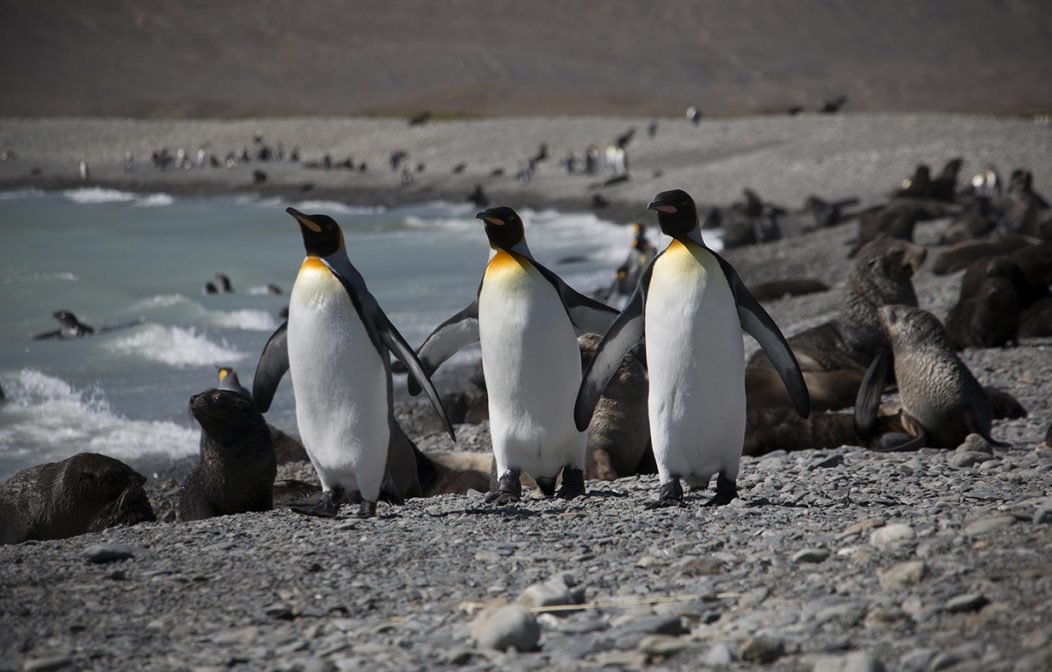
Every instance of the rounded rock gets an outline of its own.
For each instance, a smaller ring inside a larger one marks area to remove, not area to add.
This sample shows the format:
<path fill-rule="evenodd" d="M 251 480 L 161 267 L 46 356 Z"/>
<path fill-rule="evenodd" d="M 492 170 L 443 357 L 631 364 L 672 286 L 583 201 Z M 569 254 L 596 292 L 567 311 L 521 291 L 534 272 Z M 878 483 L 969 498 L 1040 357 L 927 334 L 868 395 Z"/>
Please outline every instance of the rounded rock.
<path fill-rule="evenodd" d="M 486 609 L 477 617 L 472 627 L 471 636 L 477 647 L 505 651 L 510 648 L 523 652 L 537 650 L 540 637 L 540 627 L 534 615 L 524 606 L 517 604 L 509 604 Z"/>

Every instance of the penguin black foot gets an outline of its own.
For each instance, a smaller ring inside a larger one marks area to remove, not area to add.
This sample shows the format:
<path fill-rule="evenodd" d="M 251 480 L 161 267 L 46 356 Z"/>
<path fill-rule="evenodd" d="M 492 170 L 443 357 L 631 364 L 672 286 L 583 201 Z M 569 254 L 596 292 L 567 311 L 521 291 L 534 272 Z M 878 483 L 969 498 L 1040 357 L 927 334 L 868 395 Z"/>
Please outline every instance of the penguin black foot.
<path fill-rule="evenodd" d="M 562 484 L 556 496 L 561 499 L 572 499 L 586 494 L 583 470 L 575 467 L 567 466 L 562 469 Z"/>
<path fill-rule="evenodd" d="M 703 506 L 722 506 L 728 504 L 736 498 L 738 494 L 736 485 L 736 481 L 729 480 L 720 473 L 717 477 L 716 493 L 713 498 L 706 502 Z"/>
<path fill-rule="evenodd" d="M 324 492 L 320 500 L 313 503 L 304 502 L 291 504 L 290 509 L 295 512 L 305 515 L 328 518 L 333 518 L 338 515 L 342 498 L 342 489 L 338 488 L 333 488 L 328 491 Z"/>
<path fill-rule="evenodd" d="M 498 489 L 488 494 L 485 500 L 486 503 L 494 503 L 498 505 L 502 505 L 521 501 L 521 483 L 519 479 L 520 470 L 516 469 L 509 469 L 502 474 L 498 480 Z"/>
<path fill-rule="evenodd" d="M 537 483 L 538 487 L 545 496 L 549 498 L 555 496 L 555 488 L 557 477 L 544 478 L 542 477 L 535 477 L 535 482 Z"/>
<path fill-rule="evenodd" d="M 362 499 L 359 505 L 358 511 L 356 515 L 357 518 L 370 518 L 376 516 L 376 509 L 377 503 Z"/>
<path fill-rule="evenodd" d="M 680 507 L 684 506 L 683 499 L 683 491 L 679 479 L 676 478 L 667 483 L 662 484 L 659 490 L 659 498 L 646 504 L 645 508 L 649 510 L 671 507 Z"/>

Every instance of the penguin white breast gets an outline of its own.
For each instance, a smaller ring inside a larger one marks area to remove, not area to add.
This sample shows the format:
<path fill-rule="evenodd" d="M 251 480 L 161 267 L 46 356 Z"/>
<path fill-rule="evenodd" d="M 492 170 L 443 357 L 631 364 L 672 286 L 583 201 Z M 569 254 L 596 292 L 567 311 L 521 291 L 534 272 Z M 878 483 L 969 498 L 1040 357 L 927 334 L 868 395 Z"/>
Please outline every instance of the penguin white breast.
<path fill-rule="evenodd" d="M 381 481 L 389 440 L 387 374 L 383 362 L 342 283 L 320 260 L 309 256 L 301 267 L 290 296 L 287 338 L 290 371 L 294 391 L 298 427 L 305 447 L 326 490 L 336 484 L 348 489 L 359 489 L 368 497 L 373 484 L 360 482 L 365 474 L 368 482 L 374 479 L 378 468 Z"/>
<path fill-rule="evenodd" d="M 534 475 L 551 476 L 577 452 L 583 450 L 585 435 L 577 431 L 573 419 L 573 407 L 581 380 L 581 361 L 574 330 L 558 292 L 528 259 L 501 251 L 497 253 L 487 268 L 479 296 L 479 328 L 485 378 L 489 397 L 490 421 L 495 451 L 507 450 L 508 466 L 521 468 Z"/>
<path fill-rule="evenodd" d="M 689 474 L 710 475 L 729 466 L 736 472 L 744 435 L 745 411 L 744 373 L 744 351 L 741 328 L 735 300 L 722 269 L 714 256 L 701 246 L 674 241 L 655 264 L 646 296 L 645 332 L 649 377 L 649 412 L 656 453 L 667 449 L 672 471 L 684 476 Z"/>

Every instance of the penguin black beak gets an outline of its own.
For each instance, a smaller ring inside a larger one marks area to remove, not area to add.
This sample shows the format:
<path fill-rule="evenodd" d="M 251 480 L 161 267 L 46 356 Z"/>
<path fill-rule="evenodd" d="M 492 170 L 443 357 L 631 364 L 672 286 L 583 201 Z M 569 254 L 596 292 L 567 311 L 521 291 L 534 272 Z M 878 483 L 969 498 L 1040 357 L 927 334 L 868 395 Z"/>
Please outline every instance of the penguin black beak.
<path fill-rule="evenodd" d="M 664 202 L 655 200 L 648 204 L 647 209 L 656 211 L 667 214 L 675 214 L 678 210 L 675 206 L 664 203 Z"/>
<path fill-rule="evenodd" d="M 489 224 L 497 225 L 499 226 L 504 224 L 504 221 L 497 217 L 490 215 L 490 211 L 484 211 L 476 214 L 476 218 L 480 219 Z"/>
<path fill-rule="evenodd" d="M 322 230 L 320 226 L 312 221 L 309 216 L 291 207 L 287 207 L 286 212 L 296 219 L 300 226 L 309 230 L 315 233 L 320 233 Z"/>

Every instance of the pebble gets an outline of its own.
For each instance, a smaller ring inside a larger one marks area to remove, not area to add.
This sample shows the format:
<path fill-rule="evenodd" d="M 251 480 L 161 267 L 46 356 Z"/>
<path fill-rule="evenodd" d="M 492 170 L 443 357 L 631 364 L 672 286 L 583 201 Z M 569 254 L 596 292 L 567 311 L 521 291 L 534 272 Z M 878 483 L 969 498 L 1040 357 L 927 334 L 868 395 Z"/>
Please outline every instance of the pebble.
<path fill-rule="evenodd" d="M 901 658 L 898 667 L 901 672 L 926 672 L 929 662 L 935 657 L 937 653 L 934 649 L 926 648 L 920 648 L 912 651 Z"/>
<path fill-rule="evenodd" d="M 972 433 L 967 436 L 962 444 L 956 448 L 956 452 L 960 453 L 973 452 L 982 453 L 990 456 L 994 454 L 993 446 L 981 436 L 975 433 Z"/>
<path fill-rule="evenodd" d="M 988 604 L 990 600 L 980 593 L 967 593 L 952 598 L 946 602 L 945 609 L 952 613 L 957 613 L 975 611 Z"/>
<path fill-rule="evenodd" d="M 1052 523 L 1052 498 L 1046 499 L 1038 505 L 1032 517 L 1032 521 L 1037 524 L 1043 524 Z"/>
<path fill-rule="evenodd" d="M 792 556 L 791 561 L 796 564 L 811 563 L 818 563 L 822 562 L 828 558 L 830 554 L 829 549 L 819 548 L 802 549 Z"/>
<path fill-rule="evenodd" d="M 950 459 L 951 465 L 960 468 L 968 468 L 987 461 L 993 459 L 991 455 L 985 452 L 973 451 L 961 451 L 959 448 Z"/>
<path fill-rule="evenodd" d="M 924 561 L 908 561 L 893 565 L 885 569 L 878 571 L 878 580 L 883 589 L 900 589 L 918 583 L 923 577 L 926 567 Z"/>
<path fill-rule="evenodd" d="M 727 643 L 719 642 L 710 647 L 702 661 L 703 665 L 714 666 L 729 665 L 734 659 L 734 654 L 732 649 Z"/>
<path fill-rule="evenodd" d="M 536 650 L 540 639 L 540 627 L 534 615 L 526 608 L 519 604 L 509 604 L 489 608 L 480 613 L 472 625 L 471 637 L 477 647 L 502 651 L 512 648 L 522 652 Z"/>
<path fill-rule="evenodd" d="M 910 525 L 902 523 L 894 523 L 875 529 L 870 535 L 870 544 L 882 551 L 900 548 L 911 542 L 915 539 L 916 535 L 914 530 Z"/>
<path fill-rule="evenodd" d="M 23 664 L 23 672 L 55 672 L 73 667 L 74 661 L 67 655 L 52 656 L 39 658 L 27 658 Z"/>
<path fill-rule="evenodd" d="M 786 650 L 785 643 L 782 639 L 767 635 L 759 635 L 746 639 L 742 644 L 739 650 L 739 656 L 743 661 L 758 663 L 771 663 L 784 655 Z"/>
<path fill-rule="evenodd" d="M 885 672 L 885 667 L 881 661 L 868 652 L 853 652 L 844 656 L 828 657 L 820 659 L 812 668 L 812 672 Z"/>
<path fill-rule="evenodd" d="M 1012 525 L 1016 522 L 1016 517 L 1009 515 L 1002 515 L 981 519 L 968 524 L 963 531 L 964 536 L 976 536 Z"/>
<path fill-rule="evenodd" d="M 573 590 L 576 582 L 571 574 L 561 573 L 553 576 L 543 582 L 530 585 L 518 598 L 518 602 L 528 608 L 582 604 L 585 596 L 583 590 Z"/>
<path fill-rule="evenodd" d="M 94 544 L 89 546 L 85 550 L 85 558 L 88 563 L 97 564 L 103 564 L 132 558 L 145 552 L 146 550 L 135 546 L 120 544 Z"/>
<path fill-rule="evenodd" d="M 683 638 L 665 635 L 649 635 L 640 640 L 637 649 L 653 657 L 666 658 L 674 655 L 682 650 L 687 646 L 687 642 Z"/>

